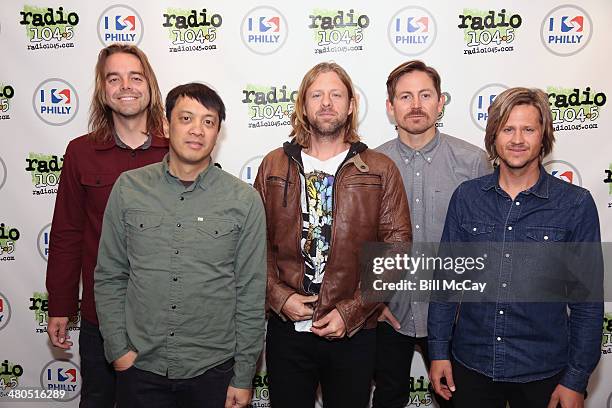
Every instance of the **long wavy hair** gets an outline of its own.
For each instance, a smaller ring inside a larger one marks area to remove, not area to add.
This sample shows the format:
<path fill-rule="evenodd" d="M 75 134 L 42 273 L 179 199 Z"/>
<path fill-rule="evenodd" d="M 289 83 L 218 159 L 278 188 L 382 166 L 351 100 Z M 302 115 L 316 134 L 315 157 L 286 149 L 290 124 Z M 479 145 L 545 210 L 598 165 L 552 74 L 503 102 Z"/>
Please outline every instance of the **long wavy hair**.
<path fill-rule="evenodd" d="M 111 139 L 114 133 L 114 126 L 111 108 L 107 105 L 105 89 L 105 74 L 104 69 L 107 58 L 111 55 L 118 53 L 124 53 L 133 55 L 139 59 L 143 69 L 143 74 L 146 79 L 149 88 L 150 98 L 150 102 L 147 108 L 147 132 L 153 136 L 163 137 L 163 122 L 164 110 L 162 98 L 156 77 L 146 55 L 137 47 L 133 45 L 123 44 L 113 44 L 108 46 L 100 51 L 95 69 L 95 87 L 90 108 L 88 126 L 91 137 L 98 142 L 105 142 Z"/>
<path fill-rule="evenodd" d="M 294 111 L 291 116 L 291 124 L 293 128 L 289 137 L 295 137 L 297 143 L 303 147 L 308 148 L 310 144 L 310 138 L 312 133 L 310 124 L 306 114 L 306 104 L 307 90 L 314 82 L 320 73 L 335 72 L 346 87 L 348 91 L 349 101 L 353 101 L 353 109 L 352 113 L 348 115 L 344 128 L 344 141 L 348 143 L 358 142 L 360 138 L 357 132 L 358 122 L 358 103 L 351 78 L 341 66 L 332 62 L 324 62 L 316 65 L 307 72 L 302 81 L 299 89 Z"/>

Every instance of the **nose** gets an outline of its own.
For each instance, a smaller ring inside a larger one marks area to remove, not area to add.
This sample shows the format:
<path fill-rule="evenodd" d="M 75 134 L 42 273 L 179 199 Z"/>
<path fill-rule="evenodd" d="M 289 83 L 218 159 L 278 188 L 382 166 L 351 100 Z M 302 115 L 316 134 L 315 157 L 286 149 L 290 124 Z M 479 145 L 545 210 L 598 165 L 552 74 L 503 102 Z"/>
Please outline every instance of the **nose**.
<path fill-rule="evenodd" d="M 196 121 L 194 121 L 190 129 L 190 133 L 197 136 L 201 136 L 203 133 L 203 125 L 198 124 Z"/>
<path fill-rule="evenodd" d="M 125 77 L 121 79 L 121 88 L 122 90 L 131 89 L 131 85 L 130 80 L 128 77 Z"/>
<path fill-rule="evenodd" d="M 417 96 L 412 98 L 411 99 L 411 105 L 413 109 L 417 108 L 421 108 L 422 106 L 422 104 L 419 96 Z"/>
<path fill-rule="evenodd" d="M 321 104 L 326 107 L 331 106 L 331 102 L 332 103 L 330 95 L 327 93 L 323 93 L 321 101 Z"/>

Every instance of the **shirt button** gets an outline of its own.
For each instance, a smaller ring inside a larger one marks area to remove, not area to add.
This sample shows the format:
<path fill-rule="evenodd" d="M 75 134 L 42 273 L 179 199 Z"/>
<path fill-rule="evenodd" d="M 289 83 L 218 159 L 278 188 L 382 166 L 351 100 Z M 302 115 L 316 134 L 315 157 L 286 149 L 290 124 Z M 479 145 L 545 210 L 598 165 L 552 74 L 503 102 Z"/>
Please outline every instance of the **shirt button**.
<path fill-rule="evenodd" d="M 419 225 L 415 225 L 415 226 L 416 229 L 420 229 L 420 226 Z"/>
<path fill-rule="evenodd" d="M 170 334 L 170 336 L 174 336 L 175 333 L 172 331 L 168 334 Z"/>
<path fill-rule="evenodd" d="M 179 254 L 179 250 L 175 250 L 175 254 Z"/>
<path fill-rule="evenodd" d="M 475 228 L 474 226 L 473 231 L 476 232 L 477 230 L 476 226 Z"/>
<path fill-rule="evenodd" d="M 508 226 L 508 230 L 511 231 L 512 230 L 512 226 Z"/>
<path fill-rule="evenodd" d="M 136 156 L 136 152 L 134 151 L 131 152 L 131 157 L 135 157 Z"/>
<path fill-rule="evenodd" d="M 417 171 L 416 176 L 420 176 L 420 172 L 418 172 Z"/>
<path fill-rule="evenodd" d="M 177 277 L 173 277 L 173 281 L 175 282 L 179 280 L 178 279 Z"/>
<path fill-rule="evenodd" d="M 432 158 L 431 160 L 431 157 L 428 157 L 427 160 L 429 162 L 431 162 Z"/>
<path fill-rule="evenodd" d="M 180 199 L 180 201 L 184 201 L 184 197 L 181 196 Z"/>
<path fill-rule="evenodd" d="M 497 337 L 497 341 L 501 341 L 502 340 L 501 337 Z"/>
<path fill-rule="evenodd" d="M 417 203 L 421 201 L 419 200 L 421 199 L 417 198 L 415 200 Z"/>
<path fill-rule="evenodd" d="M 520 202 L 518 201 L 514 203 L 516 204 L 515 205 L 519 206 L 520 204 Z"/>
<path fill-rule="evenodd" d="M 403 161 L 407 164 L 410 162 L 408 161 L 410 160 L 406 159 Z"/>
<path fill-rule="evenodd" d="M 181 223 L 177 223 L 177 227 L 181 228 L 179 227 L 181 227 Z"/>
<path fill-rule="evenodd" d="M 173 310 L 176 309 L 176 305 L 172 305 L 171 307 Z"/>
<path fill-rule="evenodd" d="M 503 315 L 504 313 L 503 309 L 502 311 L 501 309 L 499 312 L 500 315 Z"/>
<path fill-rule="evenodd" d="M 507 284 L 506 283 L 502 283 L 502 287 L 505 287 L 503 288 L 507 287 Z"/>
<path fill-rule="evenodd" d="M 507 252 L 505 255 L 506 258 L 509 258 L 510 256 L 509 252 L 508 254 Z"/>
<path fill-rule="evenodd" d="M 550 238 L 546 235 L 542 238 L 544 238 L 544 240 L 548 240 Z"/>

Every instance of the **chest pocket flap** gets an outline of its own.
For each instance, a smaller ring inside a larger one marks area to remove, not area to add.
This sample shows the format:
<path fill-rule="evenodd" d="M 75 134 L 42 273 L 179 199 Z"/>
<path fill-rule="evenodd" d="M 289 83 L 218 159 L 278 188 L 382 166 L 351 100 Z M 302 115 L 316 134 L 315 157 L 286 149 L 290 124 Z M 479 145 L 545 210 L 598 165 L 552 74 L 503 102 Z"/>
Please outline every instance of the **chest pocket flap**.
<path fill-rule="evenodd" d="M 204 221 L 198 221 L 197 229 L 201 233 L 213 238 L 219 238 L 228 235 L 238 228 L 233 221 L 227 220 L 204 218 Z"/>
<path fill-rule="evenodd" d="M 531 239 L 538 242 L 557 242 L 564 241 L 567 234 L 567 232 L 565 229 L 556 227 L 543 227 L 536 226 L 532 227 L 526 227 L 526 236 Z"/>

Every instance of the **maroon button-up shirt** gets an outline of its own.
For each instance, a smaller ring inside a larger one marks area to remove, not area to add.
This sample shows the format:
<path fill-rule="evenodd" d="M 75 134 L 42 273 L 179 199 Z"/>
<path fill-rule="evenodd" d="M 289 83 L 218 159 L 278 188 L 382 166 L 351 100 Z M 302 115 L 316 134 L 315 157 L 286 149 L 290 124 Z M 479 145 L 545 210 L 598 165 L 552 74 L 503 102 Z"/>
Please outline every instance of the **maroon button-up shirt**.
<path fill-rule="evenodd" d="M 89 134 L 73 139 L 67 146 L 55 206 L 50 238 L 46 283 L 48 294 L 48 315 L 60 317 L 76 315 L 78 311 L 79 285 L 81 278 L 83 286 L 81 308 L 81 317 L 89 322 L 97 324 L 93 288 L 93 275 L 97 260 L 98 248 L 104 212 L 111 190 L 118 176 L 123 172 L 161 161 L 168 150 L 167 140 L 160 137 L 151 137 L 151 145 L 147 148 L 134 150 L 118 146 L 116 140 L 112 139 L 103 143 L 95 143 Z"/>

